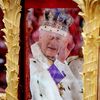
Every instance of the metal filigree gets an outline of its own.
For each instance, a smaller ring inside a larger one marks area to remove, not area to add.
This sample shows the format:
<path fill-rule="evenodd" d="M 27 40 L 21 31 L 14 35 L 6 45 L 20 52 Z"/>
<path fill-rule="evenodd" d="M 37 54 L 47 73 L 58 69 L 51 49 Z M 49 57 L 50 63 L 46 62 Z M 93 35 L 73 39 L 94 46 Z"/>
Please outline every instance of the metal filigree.
<path fill-rule="evenodd" d="M 100 27 L 100 1 L 98 0 L 74 0 L 77 4 L 78 2 L 78 6 L 81 8 L 82 12 L 78 13 L 84 18 L 84 22 L 83 33 L 82 33 L 84 40 L 84 47 L 83 45 L 84 61 L 83 74 L 84 86 L 84 100 L 97 100 L 97 80 L 98 76 L 97 78 L 98 72 L 98 66 L 99 60 L 98 62 L 99 56 L 97 55 L 99 55 L 100 39 L 99 29 Z"/>
<path fill-rule="evenodd" d="M 21 16 L 20 11 L 21 11 L 20 0 L 0 0 L 0 5 L 2 9 L 4 14 L 4 18 L 3 20 L 5 27 L 3 30 L 4 31 L 6 35 L 5 34 L 6 43 L 8 48 L 8 52 L 6 58 L 7 56 L 6 68 L 7 66 L 7 84 L 6 95 L 5 99 L 10 100 L 17 100 L 18 98 L 17 99 L 18 93 L 18 80 L 19 66 L 18 64 L 19 60 L 18 62 L 19 58 L 19 48 L 20 50 L 19 43 L 19 38 L 20 26 L 19 28 L 20 22 L 20 14 Z"/>

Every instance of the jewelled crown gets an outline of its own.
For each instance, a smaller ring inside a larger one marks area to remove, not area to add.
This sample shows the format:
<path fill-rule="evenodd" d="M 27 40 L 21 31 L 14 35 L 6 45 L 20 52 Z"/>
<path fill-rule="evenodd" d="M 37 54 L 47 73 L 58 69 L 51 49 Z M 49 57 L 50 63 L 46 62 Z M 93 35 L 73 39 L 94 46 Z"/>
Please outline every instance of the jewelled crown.
<path fill-rule="evenodd" d="M 64 36 L 68 35 L 66 34 L 69 33 L 69 26 L 73 23 L 73 19 L 70 15 L 70 14 L 67 13 L 67 9 L 57 8 L 59 9 L 45 9 L 44 12 L 44 16 L 41 22 L 42 22 L 40 26 L 39 30 L 42 30 L 50 32 L 54 32 Z"/>

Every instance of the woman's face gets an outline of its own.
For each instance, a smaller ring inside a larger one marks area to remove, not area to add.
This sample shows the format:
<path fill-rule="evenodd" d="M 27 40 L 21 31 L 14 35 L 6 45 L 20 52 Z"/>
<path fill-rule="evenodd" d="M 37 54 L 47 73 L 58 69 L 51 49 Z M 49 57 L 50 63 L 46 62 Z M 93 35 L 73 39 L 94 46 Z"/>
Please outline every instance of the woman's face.
<path fill-rule="evenodd" d="M 46 32 L 44 33 L 41 35 L 40 34 L 39 42 L 41 50 L 45 56 L 53 58 L 54 57 L 58 54 L 59 50 L 59 49 L 64 43 L 64 39 L 67 39 L 59 34 L 51 32 Z"/>

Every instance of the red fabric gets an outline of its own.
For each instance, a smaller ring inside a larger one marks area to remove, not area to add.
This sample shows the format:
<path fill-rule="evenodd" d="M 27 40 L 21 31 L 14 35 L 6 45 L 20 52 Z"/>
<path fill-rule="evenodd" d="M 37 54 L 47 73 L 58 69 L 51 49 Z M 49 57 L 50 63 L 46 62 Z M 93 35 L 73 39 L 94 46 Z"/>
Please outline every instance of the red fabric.
<path fill-rule="evenodd" d="M 69 28 L 70 32 L 73 37 L 73 38 L 75 45 L 74 49 L 71 51 L 70 56 L 75 55 L 79 55 L 79 52 L 81 48 L 83 43 L 83 39 L 81 33 L 82 30 L 81 29 L 79 25 L 79 22 L 76 23 L 75 21 Z"/>
<path fill-rule="evenodd" d="M 78 8 L 76 3 L 72 0 L 25 0 L 25 8 Z"/>

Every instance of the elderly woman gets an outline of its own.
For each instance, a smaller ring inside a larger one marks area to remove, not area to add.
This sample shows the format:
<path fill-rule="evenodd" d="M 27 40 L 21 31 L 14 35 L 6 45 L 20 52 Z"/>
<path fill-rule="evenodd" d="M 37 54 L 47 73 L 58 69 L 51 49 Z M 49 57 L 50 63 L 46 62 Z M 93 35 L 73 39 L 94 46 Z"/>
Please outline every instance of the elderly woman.
<path fill-rule="evenodd" d="M 61 27 L 61 26 L 66 25 L 65 20 L 61 21 L 60 18 L 63 13 L 61 14 L 57 14 L 59 13 L 57 9 L 55 10 L 49 10 L 45 11 L 45 21 L 43 21 L 43 23 L 40 27 L 38 31 L 40 35 L 39 36 L 39 41 L 32 45 L 31 44 L 31 49 L 33 56 L 33 58 L 30 58 L 30 88 L 32 96 L 32 100 L 81 100 L 80 90 L 79 89 L 78 84 L 68 65 L 65 60 L 68 56 L 70 52 L 67 47 L 69 42 L 69 36 L 68 31 L 63 28 L 65 27 Z M 64 14 L 63 18 L 66 19 Z M 56 19 L 55 16 L 55 12 L 56 14 Z M 55 17 L 55 21 L 54 19 Z M 61 10 L 60 11 L 61 13 Z M 65 28 L 67 29 L 66 27 Z"/>

